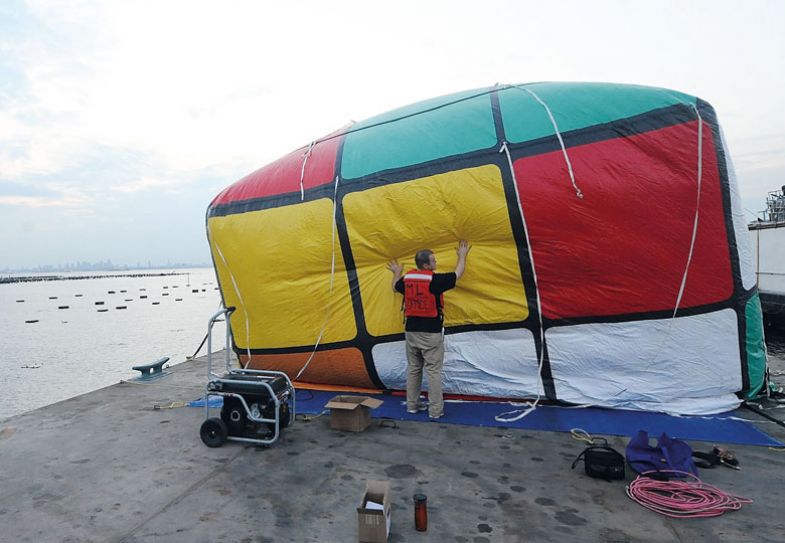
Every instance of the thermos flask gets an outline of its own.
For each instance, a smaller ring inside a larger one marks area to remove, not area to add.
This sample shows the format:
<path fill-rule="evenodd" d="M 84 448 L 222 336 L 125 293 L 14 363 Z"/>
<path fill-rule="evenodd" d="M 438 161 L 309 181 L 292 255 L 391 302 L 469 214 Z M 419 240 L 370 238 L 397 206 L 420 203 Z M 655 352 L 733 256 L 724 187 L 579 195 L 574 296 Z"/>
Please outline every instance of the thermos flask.
<path fill-rule="evenodd" d="M 427 498 L 425 494 L 418 493 L 413 496 L 414 502 L 414 508 L 415 526 L 416 530 L 422 532 L 427 531 L 428 518 L 427 517 Z"/>

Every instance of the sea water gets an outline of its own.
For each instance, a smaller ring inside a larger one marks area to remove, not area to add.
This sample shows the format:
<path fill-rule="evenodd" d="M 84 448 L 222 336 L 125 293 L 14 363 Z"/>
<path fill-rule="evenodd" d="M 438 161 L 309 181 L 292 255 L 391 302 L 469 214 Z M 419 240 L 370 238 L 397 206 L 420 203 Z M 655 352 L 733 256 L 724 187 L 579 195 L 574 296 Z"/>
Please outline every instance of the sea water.
<path fill-rule="evenodd" d="M 208 320 L 222 305 L 213 268 L 180 270 L 150 270 L 123 272 L 80 272 L 56 274 L 61 277 L 92 276 L 87 279 L 0 283 L 0 419 L 79 395 L 140 375 L 132 366 L 150 363 L 162 357 L 170 357 L 170 364 L 183 362 L 197 350 L 206 333 Z M 213 330 L 213 351 L 223 347 L 225 328 L 219 322 Z M 144 274 L 138 277 L 123 276 L 131 274 Z M 199 354 L 206 354 L 206 343 Z"/>

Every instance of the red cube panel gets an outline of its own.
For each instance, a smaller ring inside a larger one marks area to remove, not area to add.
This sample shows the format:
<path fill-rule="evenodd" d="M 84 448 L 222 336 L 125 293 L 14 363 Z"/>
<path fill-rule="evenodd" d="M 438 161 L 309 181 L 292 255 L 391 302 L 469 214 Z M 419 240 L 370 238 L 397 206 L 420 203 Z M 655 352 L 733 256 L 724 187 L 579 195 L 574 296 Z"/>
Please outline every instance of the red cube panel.
<path fill-rule="evenodd" d="M 300 180 L 304 155 L 309 147 L 304 147 L 293 152 L 274 162 L 255 171 L 227 188 L 214 199 L 211 206 L 225 204 L 239 201 L 300 191 Z M 334 182 L 336 157 L 339 145 L 344 136 L 337 136 L 318 143 L 314 147 L 306 163 L 303 187 L 307 189 Z"/>
<path fill-rule="evenodd" d="M 585 195 L 583 199 L 578 198 L 572 186 L 562 151 L 518 159 L 514 167 L 524 214 L 528 227 L 544 315 L 552 319 L 648 312 L 674 309 L 689 253 L 697 198 L 698 127 L 696 121 L 641 134 L 568 148 L 577 184 Z M 679 307 L 683 308 L 722 301 L 732 296 L 733 284 L 715 145 L 709 125 L 703 125 L 703 165 L 698 232 L 684 293 Z"/>

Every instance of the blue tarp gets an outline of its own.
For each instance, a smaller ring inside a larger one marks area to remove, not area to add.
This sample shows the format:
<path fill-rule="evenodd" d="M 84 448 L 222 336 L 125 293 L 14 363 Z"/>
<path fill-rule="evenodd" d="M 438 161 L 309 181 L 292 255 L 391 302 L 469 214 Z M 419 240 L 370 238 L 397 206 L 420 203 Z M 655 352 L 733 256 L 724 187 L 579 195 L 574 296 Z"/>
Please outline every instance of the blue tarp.
<path fill-rule="evenodd" d="M 646 430 L 651 436 L 657 436 L 664 432 L 672 437 L 688 440 L 763 446 L 782 446 L 784 445 L 744 420 L 736 420 L 746 414 L 737 411 L 711 416 L 673 416 L 661 413 L 595 408 L 574 408 L 544 405 L 539 405 L 535 412 L 515 422 L 499 422 L 495 420 L 496 416 L 521 408 L 507 402 L 449 401 L 445 405 L 445 416 L 437 421 L 441 423 L 491 427 L 568 432 L 574 428 L 581 428 L 594 435 L 614 435 L 631 437 L 640 430 Z M 384 402 L 379 408 L 372 410 L 372 418 L 430 422 L 427 413 L 407 414 L 404 397 L 389 395 L 369 395 Z M 317 414 L 323 412 L 325 404 L 337 393 L 305 390 L 298 390 L 296 411 L 302 414 Z"/>

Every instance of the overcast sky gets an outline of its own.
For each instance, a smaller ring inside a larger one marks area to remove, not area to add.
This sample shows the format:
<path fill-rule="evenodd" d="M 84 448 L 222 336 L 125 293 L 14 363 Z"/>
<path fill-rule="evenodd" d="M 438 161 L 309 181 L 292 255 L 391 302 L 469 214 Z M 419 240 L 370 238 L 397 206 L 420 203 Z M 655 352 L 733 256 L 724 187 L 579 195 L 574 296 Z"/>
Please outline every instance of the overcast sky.
<path fill-rule="evenodd" d="M 785 31 L 785 2 L 773 1 L 445 1 L 217 2 L 179 1 L 1 0 L 0 5 L 0 269 L 105 259 L 128 264 L 171 261 L 210 262 L 203 221 L 206 207 L 220 190 L 253 170 L 343 125 L 419 100 L 456 91 L 502 83 L 545 81 L 602 81 L 666 87 L 699 96 L 715 106 L 735 162 L 745 206 L 750 212 L 762 210 L 766 193 L 785 184 Z"/>

